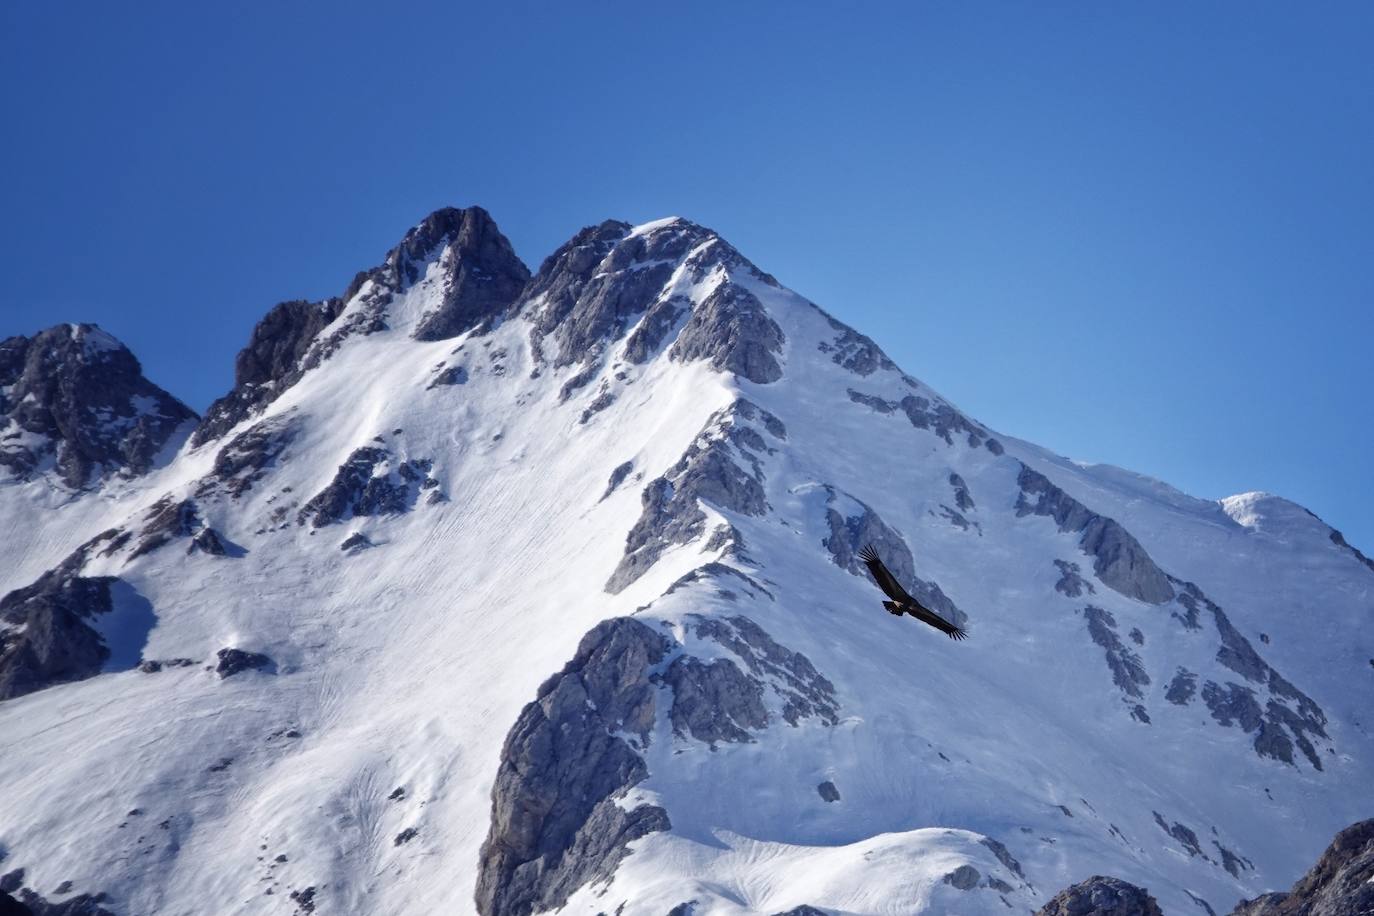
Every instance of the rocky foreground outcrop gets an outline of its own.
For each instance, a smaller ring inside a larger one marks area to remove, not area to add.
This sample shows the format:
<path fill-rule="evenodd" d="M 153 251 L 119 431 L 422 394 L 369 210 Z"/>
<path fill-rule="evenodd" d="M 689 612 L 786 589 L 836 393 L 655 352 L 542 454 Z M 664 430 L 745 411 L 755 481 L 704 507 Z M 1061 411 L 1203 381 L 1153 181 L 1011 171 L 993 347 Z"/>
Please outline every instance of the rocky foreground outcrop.
<path fill-rule="evenodd" d="M 1374 818 L 1354 824 L 1340 832 L 1310 871 L 1287 892 L 1272 892 L 1238 904 L 1229 916 L 1368 916 L 1374 912 Z M 1036 916 L 1163 916 L 1157 903 L 1146 890 L 1114 877 L 1094 876 L 1063 890 L 1037 912 Z"/>
<path fill-rule="evenodd" d="M 1232 916 L 1363 916 L 1374 912 L 1374 817 L 1357 823 L 1340 832 L 1310 871 L 1287 892 L 1270 893 L 1242 903 L 1233 911 Z"/>

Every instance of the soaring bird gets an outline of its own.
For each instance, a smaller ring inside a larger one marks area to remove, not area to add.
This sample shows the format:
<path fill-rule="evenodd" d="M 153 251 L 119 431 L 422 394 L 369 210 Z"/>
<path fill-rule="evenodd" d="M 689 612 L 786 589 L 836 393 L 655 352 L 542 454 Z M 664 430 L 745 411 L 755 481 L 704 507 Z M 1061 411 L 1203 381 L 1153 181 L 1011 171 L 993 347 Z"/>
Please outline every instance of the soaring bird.
<path fill-rule="evenodd" d="M 905 613 L 939 630 L 955 640 L 967 639 L 966 631 L 943 618 L 923 605 L 903 588 L 883 563 L 872 545 L 867 545 L 860 551 L 860 556 L 878 585 L 892 600 L 883 602 L 883 606 L 893 615 L 900 616 Z"/>

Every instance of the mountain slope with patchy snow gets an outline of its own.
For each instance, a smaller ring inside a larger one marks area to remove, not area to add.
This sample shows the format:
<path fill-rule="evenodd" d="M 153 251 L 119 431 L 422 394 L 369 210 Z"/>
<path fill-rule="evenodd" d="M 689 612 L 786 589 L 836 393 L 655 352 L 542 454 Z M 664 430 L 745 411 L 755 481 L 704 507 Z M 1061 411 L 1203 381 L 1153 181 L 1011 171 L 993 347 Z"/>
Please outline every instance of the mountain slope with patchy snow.
<path fill-rule="evenodd" d="M 1337 829 L 1365 813 L 1374 774 L 1368 707 L 1374 568 L 1335 532 L 1291 503 L 1260 495 L 1203 501 L 1118 469 L 1080 465 L 989 430 L 901 371 L 873 343 L 783 287 L 709 230 L 683 220 L 589 226 L 529 275 L 483 210 L 438 211 L 336 299 L 274 308 L 239 359 L 235 390 L 129 472 L 76 479 L 36 462 L 0 481 L 0 516 L 33 534 L 1 547 L 0 672 L 14 672 L 0 709 L 0 872 L 11 887 L 55 901 L 89 892 L 111 913 L 612 913 L 772 914 L 808 904 L 828 913 L 1029 912 L 1071 881 L 1104 872 L 1147 886 L 1168 912 L 1205 912 L 1289 883 Z M 964 644 L 886 612 L 855 554 L 869 542 L 921 600 L 969 627 Z"/>

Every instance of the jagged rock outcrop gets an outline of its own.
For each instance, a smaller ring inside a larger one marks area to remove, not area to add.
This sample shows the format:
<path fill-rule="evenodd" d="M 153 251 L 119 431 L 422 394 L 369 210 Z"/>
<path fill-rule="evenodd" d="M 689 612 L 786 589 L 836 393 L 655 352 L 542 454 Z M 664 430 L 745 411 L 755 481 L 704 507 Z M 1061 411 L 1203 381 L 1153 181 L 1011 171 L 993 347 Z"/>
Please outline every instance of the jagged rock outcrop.
<path fill-rule="evenodd" d="M 757 297 L 741 286 L 723 282 L 695 308 L 669 352 L 670 358 L 682 361 L 707 360 L 718 370 L 737 374 L 760 385 L 774 382 L 782 377 L 782 368 L 777 358 L 784 343 L 784 335 Z"/>
<path fill-rule="evenodd" d="M 212 404 L 192 437 L 192 443 L 197 446 L 220 437 L 253 413 L 270 403 L 304 374 L 304 357 L 320 332 L 336 320 L 343 308 L 344 299 L 332 298 L 319 302 L 297 300 L 284 302 L 271 309 L 255 326 L 245 347 L 235 358 L 235 388 Z"/>
<path fill-rule="evenodd" d="M 764 688 L 761 681 L 745 674 L 731 659 L 721 658 L 706 662 L 693 656 L 685 655 L 676 658 L 662 679 L 673 691 L 671 718 L 675 734 L 681 737 L 689 736 L 713 746 L 721 742 L 747 743 L 753 740 L 750 731 L 764 729 L 768 723 L 768 715 L 763 702 Z"/>
<path fill-rule="evenodd" d="M 412 285 L 422 277 L 428 261 L 437 258 L 442 293 L 439 305 L 421 318 L 413 336 L 422 342 L 452 338 L 495 320 L 516 301 L 529 279 L 529 271 L 485 209 L 472 207 L 464 209 L 446 208 L 437 211 L 409 232 L 388 258 L 388 265 L 395 273 L 398 287 Z"/>
<path fill-rule="evenodd" d="M 0 599 L 0 700 L 10 699 L 60 683 L 83 679 L 98 674 L 111 653 L 98 632 L 89 625 L 92 617 L 112 611 L 111 585 L 118 580 L 112 577 L 84 577 L 77 574 L 86 557 L 87 547 L 82 547 L 57 568 L 46 573 L 31 585 L 11 592 Z"/>
<path fill-rule="evenodd" d="M 655 692 L 649 672 L 666 658 L 670 641 L 647 625 L 632 618 L 616 618 L 599 624 L 583 638 L 572 661 L 540 687 L 537 699 L 525 707 L 506 738 L 492 794 L 492 823 L 480 854 L 476 902 L 482 916 L 519 916 L 560 906 L 574 890 L 593 879 L 608 877 L 627 853 L 626 844 L 653 831 L 669 829 L 667 814 L 661 808 L 645 805 L 627 811 L 616 802 L 648 773 L 643 759 L 631 742 L 646 743 L 656 715 Z"/>
<path fill-rule="evenodd" d="M 550 360 L 555 368 L 581 363 L 587 367 L 565 385 L 564 398 L 591 381 L 611 342 L 625 338 L 623 354 L 630 364 L 643 363 L 660 350 L 675 325 L 684 322 L 669 351 L 670 358 L 683 361 L 705 359 L 722 371 L 732 371 L 759 383 L 775 381 L 782 373 L 777 358 L 784 335 L 755 296 L 731 278 L 738 273 L 771 285 L 775 283 L 710 230 L 686 220 L 673 219 L 639 231 L 617 220 L 584 229 L 544 262 L 527 287 L 522 299 L 535 305 L 530 341 L 537 358 Z M 714 281 L 714 286 L 696 305 L 679 289 Z"/>
<path fill-rule="evenodd" d="M 1115 685 L 1128 697 L 1139 699 L 1143 696 L 1143 689 L 1151 682 L 1139 655 L 1127 647 L 1118 637 L 1116 620 L 1110 612 L 1098 607 L 1090 605 L 1084 608 L 1084 614 L 1092 641 L 1102 648 Z"/>
<path fill-rule="evenodd" d="M 1201 696 L 1217 724 L 1255 734 L 1253 745 L 1258 754 L 1294 765 L 1294 745 L 1317 771 L 1325 768 L 1314 744 L 1315 739 L 1326 739 L 1327 716 L 1318 704 L 1269 665 L 1250 641 L 1231 622 L 1224 610 L 1204 594 L 1194 583 L 1171 579 L 1178 590 L 1177 601 L 1185 613 L 1173 615 L 1190 629 L 1201 629 L 1202 612 L 1206 610 L 1214 622 L 1220 642 L 1216 657 L 1217 662 L 1241 676 L 1247 685 L 1228 681 L 1223 685 L 1211 680 L 1203 684 Z"/>
<path fill-rule="evenodd" d="M 1362 916 L 1374 912 L 1374 819 L 1359 822 L 1341 831 L 1311 869 L 1287 892 L 1269 893 L 1249 901 L 1241 901 L 1231 916 Z"/>
<path fill-rule="evenodd" d="M 21 336 L 0 341 L 0 475 L 26 480 L 43 469 L 49 460 L 58 478 L 73 489 L 82 489 L 112 475 L 137 476 L 151 470 L 158 456 L 197 419 L 192 410 L 144 377 L 138 360 L 123 344 L 93 324 L 56 325 L 29 338 Z"/>
<path fill-rule="evenodd" d="M 264 654 L 251 652 L 234 647 L 227 647 L 218 650 L 215 672 L 222 679 L 228 678 L 245 671 L 271 669 L 273 664 L 272 660 Z"/>
<path fill-rule="evenodd" d="M 1094 557 L 1094 572 L 1104 584 L 1124 595 L 1152 604 L 1161 604 L 1173 598 L 1175 593 L 1168 578 L 1134 537 L 1116 521 L 1093 512 L 1051 482 L 1047 477 L 1023 464 L 1017 481 L 1021 489 L 1016 506 L 1017 516 L 1035 515 L 1052 517 L 1062 532 L 1081 533 L 1079 545 L 1085 554 Z"/>
<path fill-rule="evenodd" d="M 246 346 L 235 359 L 235 388 L 212 404 L 191 440 L 198 446 L 222 436 L 273 401 L 331 355 L 347 338 L 386 329 L 386 306 L 424 277 L 431 263 L 437 264 L 434 280 L 441 289 L 438 306 L 422 316 L 413 334 L 418 340 L 438 340 L 458 336 L 498 317 L 516 301 L 528 278 L 528 271 L 484 209 L 474 207 L 465 209 L 445 208 L 435 211 L 410 230 L 379 267 L 358 273 L 342 296 L 317 302 L 291 301 L 275 306 L 255 327 Z"/>
<path fill-rule="evenodd" d="M 413 507 L 420 491 L 436 488 L 439 482 L 429 474 L 434 464 L 430 459 L 411 459 L 399 461 L 385 448 L 369 446 L 356 449 L 338 469 L 332 481 L 302 507 L 297 516 L 298 525 L 308 521 L 315 529 L 352 518 L 403 513 Z"/>
<path fill-rule="evenodd" d="M 920 602 L 957 626 L 964 627 L 969 621 L 968 617 L 941 589 L 937 583 L 920 578 L 915 573 L 912 555 L 902 536 L 885 523 L 875 510 L 856 498 L 826 486 L 826 521 L 831 532 L 823 542 L 836 565 L 861 578 L 868 579 L 870 574 L 857 555 L 864 546 L 872 545 L 897 579 Z"/>
<path fill-rule="evenodd" d="M 1093 876 L 1062 891 L 1036 912 L 1035 916 L 1163 916 L 1158 904 L 1146 890 L 1116 878 L 1104 876 Z"/>
<path fill-rule="evenodd" d="M 950 446 L 954 445 L 954 436 L 958 435 L 971 448 L 984 447 L 995 455 L 1003 454 L 1004 448 L 986 429 L 970 420 L 947 403 L 919 395 L 907 395 L 897 402 L 852 389 L 847 390 L 850 400 L 883 414 L 903 413 L 914 428 L 930 432 Z M 904 381 L 912 388 L 920 387 L 914 381 L 904 377 Z"/>
<path fill-rule="evenodd" d="M 742 662 L 750 677 L 761 685 L 770 685 L 782 702 L 782 717 L 789 725 L 796 726 L 803 718 L 815 717 L 828 726 L 838 723 L 839 705 L 833 684 L 819 672 L 806 656 L 779 644 L 760 626 L 748 616 L 706 617 L 690 615 L 691 629 L 699 637 L 711 640 L 730 651 Z M 715 715 L 730 707 L 716 706 Z M 678 702 L 675 696 L 674 711 Z"/>
<path fill-rule="evenodd" d="M 662 476 L 650 482 L 642 494 L 643 514 L 627 536 L 625 554 L 605 586 L 608 593 L 617 594 L 647 571 L 669 548 L 694 541 L 705 534 L 706 516 L 699 504 L 701 500 L 716 508 L 754 517 L 767 511 L 760 454 L 769 448 L 763 438 L 750 424 L 757 423 L 773 437 L 786 432 L 774 416 L 742 399 L 713 415 L 680 460 Z M 749 465 L 749 471 L 739 465 L 736 456 Z"/>
<path fill-rule="evenodd" d="M 293 412 L 286 412 L 261 421 L 238 434 L 220 449 L 214 461 L 211 473 L 198 482 L 196 496 L 204 496 L 222 491 L 236 498 L 250 490 L 277 463 L 300 430 L 302 420 Z"/>

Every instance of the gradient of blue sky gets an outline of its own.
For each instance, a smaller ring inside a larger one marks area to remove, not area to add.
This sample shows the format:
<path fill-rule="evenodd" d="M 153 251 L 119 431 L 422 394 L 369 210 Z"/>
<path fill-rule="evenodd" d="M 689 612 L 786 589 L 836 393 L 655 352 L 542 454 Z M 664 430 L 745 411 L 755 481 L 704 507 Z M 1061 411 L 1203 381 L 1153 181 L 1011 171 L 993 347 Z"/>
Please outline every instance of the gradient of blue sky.
<path fill-rule="evenodd" d="M 581 226 L 609 217 L 640 221 L 677 213 L 714 227 L 781 280 L 878 340 L 900 364 L 989 425 L 1077 458 L 1122 464 L 1208 497 L 1261 488 L 1299 500 L 1374 553 L 1374 316 L 1374 5 L 1029 3 L 780 4 L 189 4 L 12 2 L 0 4 L 0 213 L 0 336 L 73 320 L 96 321 L 134 347 L 150 376 L 200 409 L 230 385 L 233 356 L 262 312 L 281 299 L 335 295 L 427 212 L 443 204 L 487 206 L 531 267 Z"/>

